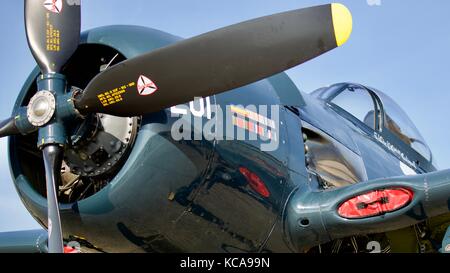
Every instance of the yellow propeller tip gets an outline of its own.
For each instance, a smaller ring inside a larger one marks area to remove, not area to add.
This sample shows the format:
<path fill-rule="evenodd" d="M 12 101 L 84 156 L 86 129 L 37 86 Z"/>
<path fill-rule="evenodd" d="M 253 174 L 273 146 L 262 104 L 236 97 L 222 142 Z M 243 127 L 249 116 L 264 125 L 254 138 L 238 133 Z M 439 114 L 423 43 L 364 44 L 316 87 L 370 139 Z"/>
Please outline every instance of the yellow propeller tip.
<path fill-rule="evenodd" d="M 331 4 L 332 18 L 333 24 L 336 40 L 337 46 L 340 46 L 347 42 L 352 32 L 353 24 L 352 15 L 348 8 L 342 4 L 338 3 Z"/>

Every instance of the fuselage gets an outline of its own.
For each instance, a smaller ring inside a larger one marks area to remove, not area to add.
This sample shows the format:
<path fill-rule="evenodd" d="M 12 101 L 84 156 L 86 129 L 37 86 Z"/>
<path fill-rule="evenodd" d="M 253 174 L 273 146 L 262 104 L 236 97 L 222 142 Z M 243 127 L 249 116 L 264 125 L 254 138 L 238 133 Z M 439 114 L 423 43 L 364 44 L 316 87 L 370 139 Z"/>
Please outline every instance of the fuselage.
<path fill-rule="evenodd" d="M 241 88 L 143 116 L 140 120 L 139 129 L 131 151 L 117 172 L 101 190 L 78 201 L 61 204 L 61 215 L 65 240 L 77 239 L 87 251 L 126 252 L 287 252 L 297 251 L 286 232 L 284 211 L 292 193 L 300 188 L 319 189 L 325 186 L 308 179 L 311 174 L 322 177 L 328 187 L 340 187 L 378 178 L 428 172 L 435 170 L 431 162 L 387 130 L 385 117 L 374 122 L 374 128 L 365 127 L 332 104 L 331 98 L 349 84 L 337 85 L 312 95 L 301 93 L 287 75 L 283 73 Z M 41 176 L 42 168 L 36 165 L 38 155 L 23 151 L 19 147 L 33 147 L 36 139 L 18 136 L 10 138 L 9 153 L 13 178 L 21 199 L 34 218 L 46 227 L 46 200 L 38 188 L 44 181 Z M 116 51 L 128 59 L 175 42 L 181 38 L 159 31 L 140 27 L 112 26 L 87 31 L 82 37 L 83 47 L 103 45 Z M 25 84 L 14 109 L 25 104 L 35 90 L 34 84 L 39 72 L 35 69 Z M 380 100 L 378 110 L 383 114 L 383 104 Z M 80 81 L 76 87 L 84 88 Z M 86 67 L 91 62 L 86 58 Z M 368 89 L 374 95 L 376 91 Z"/>

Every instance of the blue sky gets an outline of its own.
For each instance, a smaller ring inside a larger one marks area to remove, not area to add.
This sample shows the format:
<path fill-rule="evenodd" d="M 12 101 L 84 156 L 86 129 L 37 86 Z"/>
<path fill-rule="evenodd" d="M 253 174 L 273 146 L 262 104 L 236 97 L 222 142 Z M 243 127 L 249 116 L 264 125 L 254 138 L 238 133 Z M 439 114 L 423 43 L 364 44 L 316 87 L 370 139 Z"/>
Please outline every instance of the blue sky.
<path fill-rule="evenodd" d="M 450 125 L 447 120 L 450 115 L 448 82 L 450 67 L 450 1 L 446 0 L 427 1 L 423 0 L 408 1 L 392 0 L 341 0 L 352 11 L 354 22 L 354 30 L 351 38 L 346 45 L 294 69 L 289 70 L 288 73 L 301 90 L 308 92 L 325 85 L 338 82 L 349 81 L 370 85 L 385 92 L 398 102 L 410 116 L 429 144 L 441 168 L 450 168 Z M 95 27 L 114 24 L 128 24 L 152 27 L 184 37 L 189 37 L 245 20 L 288 10 L 327 3 L 329 1 L 295 0 L 168 0 L 160 1 L 138 0 L 84 0 L 82 10 L 82 29 L 86 30 Z M 0 117 L 8 117 L 19 90 L 35 63 L 27 47 L 23 23 L 23 1 L 2 1 L 0 12 L 0 79 L 3 83 L 1 88 Z M 1 139 L 0 144 L 0 198 L 0 231 L 39 228 L 24 208 L 12 184 L 6 154 L 6 142 Z M 379 6 L 368 5 L 368 2 L 382 2 Z"/>

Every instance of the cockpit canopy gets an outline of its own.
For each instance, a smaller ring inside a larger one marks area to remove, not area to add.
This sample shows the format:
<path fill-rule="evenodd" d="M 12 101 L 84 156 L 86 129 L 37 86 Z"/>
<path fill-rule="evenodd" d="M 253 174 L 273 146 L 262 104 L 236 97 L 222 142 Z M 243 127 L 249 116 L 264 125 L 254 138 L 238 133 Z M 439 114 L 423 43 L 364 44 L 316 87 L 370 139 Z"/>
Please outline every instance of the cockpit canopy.
<path fill-rule="evenodd" d="M 401 107 L 388 96 L 381 91 L 371 88 L 367 88 L 361 85 L 344 83 L 346 84 L 336 84 L 329 87 L 316 90 L 311 95 L 337 106 L 352 117 L 360 121 L 361 125 L 377 131 L 388 130 L 404 143 L 411 147 L 429 162 L 433 162 L 432 154 L 424 139 L 414 124 L 405 112 L 401 108 Z"/>

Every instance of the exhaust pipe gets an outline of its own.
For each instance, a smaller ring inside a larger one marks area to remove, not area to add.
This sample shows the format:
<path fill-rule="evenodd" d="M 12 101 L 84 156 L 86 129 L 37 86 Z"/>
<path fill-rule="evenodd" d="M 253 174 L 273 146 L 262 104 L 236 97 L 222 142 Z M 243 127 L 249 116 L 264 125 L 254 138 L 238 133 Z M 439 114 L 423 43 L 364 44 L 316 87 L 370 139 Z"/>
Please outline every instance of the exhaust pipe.
<path fill-rule="evenodd" d="M 299 187 L 293 192 L 285 210 L 284 227 L 288 239 L 296 250 L 305 251 L 311 247 L 338 239 L 356 235 L 380 233 L 399 229 L 419 223 L 429 218 L 445 214 L 450 212 L 450 169 L 421 175 L 386 178 L 367 182 L 363 182 L 346 187 L 323 191 L 312 191 L 303 187 Z"/>

